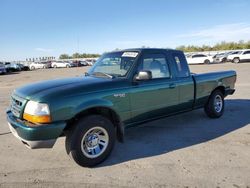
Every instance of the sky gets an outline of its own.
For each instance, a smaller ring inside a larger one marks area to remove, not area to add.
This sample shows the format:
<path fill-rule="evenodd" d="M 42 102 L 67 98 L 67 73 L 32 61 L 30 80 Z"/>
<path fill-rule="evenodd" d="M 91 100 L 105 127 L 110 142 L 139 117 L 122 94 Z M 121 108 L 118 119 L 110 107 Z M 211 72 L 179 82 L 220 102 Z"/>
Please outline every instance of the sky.
<path fill-rule="evenodd" d="M 61 53 L 72 54 L 76 52 L 83 53 L 101 53 L 113 50 L 117 48 L 122 49 L 128 48 L 143 47 L 174 48 L 181 45 L 212 45 L 218 42 L 225 41 L 229 41 L 250 40 L 250 16 L 249 12 L 250 0 L 66 0 L 0 0 L 0 60 L 24 60 L 28 58 L 48 56 L 53 56 L 58 57 Z"/>

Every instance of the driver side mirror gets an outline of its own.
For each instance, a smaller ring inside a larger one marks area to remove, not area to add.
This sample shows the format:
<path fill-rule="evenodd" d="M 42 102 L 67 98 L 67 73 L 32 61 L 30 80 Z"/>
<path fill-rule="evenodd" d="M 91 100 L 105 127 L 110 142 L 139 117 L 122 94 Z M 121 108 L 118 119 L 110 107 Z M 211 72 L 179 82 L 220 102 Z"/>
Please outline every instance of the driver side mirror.
<path fill-rule="evenodd" d="M 135 76 L 135 80 L 138 81 L 143 81 L 152 79 L 152 72 L 147 70 L 148 71 L 143 70 L 145 71 L 141 71 Z"/>

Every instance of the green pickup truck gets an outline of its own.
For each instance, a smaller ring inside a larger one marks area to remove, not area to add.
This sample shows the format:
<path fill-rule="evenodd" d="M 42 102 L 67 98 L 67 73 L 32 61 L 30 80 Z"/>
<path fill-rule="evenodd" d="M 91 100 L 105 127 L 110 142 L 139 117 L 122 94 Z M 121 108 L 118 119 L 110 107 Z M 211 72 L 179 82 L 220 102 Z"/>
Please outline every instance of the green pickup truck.
<path fill-rule="evenodd" d="M 167 49 L 127 49 L 103 54 L 84 76 L 64 79 L 60 79 L 40 82 L 25 86 L 15 90 L 12 95 L 10 108 L 7 112 L 7 119 L 11 132 L 27 146 L 32 149 L 37 148 L 51 148 L 55 143 L 57 138 L 61 136 L 66 136 L 65 146 L 68 154 L 73 158 L 75 162 L 82 166 L 88 167 L 96 165 L 106 159 L 111 152 L 116 140 L 123 142 L 125 128 L 149 121 L 175 114 L 190 111 L 195 109 L 204 108 L 206 114 L 211 118 L 218 118 L 223 115 L 224 109 L 224 98 L 228 95 L 234 94 L 235 89 L 236 75 L 236 71 L 228 71 L 200 74 L 195 74 L 190 72 L 186 59 L 182 51 Z"/>

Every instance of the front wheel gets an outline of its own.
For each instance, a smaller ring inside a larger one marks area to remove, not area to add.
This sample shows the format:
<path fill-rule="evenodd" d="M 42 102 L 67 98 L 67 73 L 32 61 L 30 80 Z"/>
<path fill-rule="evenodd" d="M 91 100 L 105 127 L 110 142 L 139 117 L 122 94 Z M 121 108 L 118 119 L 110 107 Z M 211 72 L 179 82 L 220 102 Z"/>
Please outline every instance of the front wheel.
<path fill-rule="evenodd" d="M 216 90 L 210 95 L 209 99 L 206 104 L 204 108 L 205 112 L 206 113 L 208 117 L 213 118 L 218 118 L 222 116 L 224 112 L 224 96 L 220 90 Z"/>
<path fill-rule="evenodd" d="M 67 153 L 72 157 L 75 162 L 81 166 L 86 167 L 91 167 L 96 165 L 100 163 L 106 159 L 112 151 L 115 141 L 115 130 L 114 126 L 109 119 L 99 115 L 92 115 L 83 118 L 79 120 L 69 132 L 66 136 L 66 140 L 65 144 Z"/>
<path fill-rule="evenodd" d="M 240 59 L 238 58 L 234 58 L 233 61 L 233 63 L 237 63 L 236 64 L 240 62 Z"/>

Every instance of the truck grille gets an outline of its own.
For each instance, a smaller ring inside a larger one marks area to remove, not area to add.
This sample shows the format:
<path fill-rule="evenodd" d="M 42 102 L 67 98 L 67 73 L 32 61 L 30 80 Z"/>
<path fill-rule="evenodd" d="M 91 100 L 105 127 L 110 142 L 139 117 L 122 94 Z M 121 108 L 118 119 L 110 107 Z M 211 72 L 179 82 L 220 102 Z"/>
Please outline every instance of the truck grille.
<path fill-rule="evenodd" d="M 20 118 L 23 107 L 25 104 L 25 100 L 20 98 L 21 97 L 13 96 L 11 98 L 11 108 L 10 106 L 11 111 L 13 114 L 15 116 L 19 118 Z"/>

